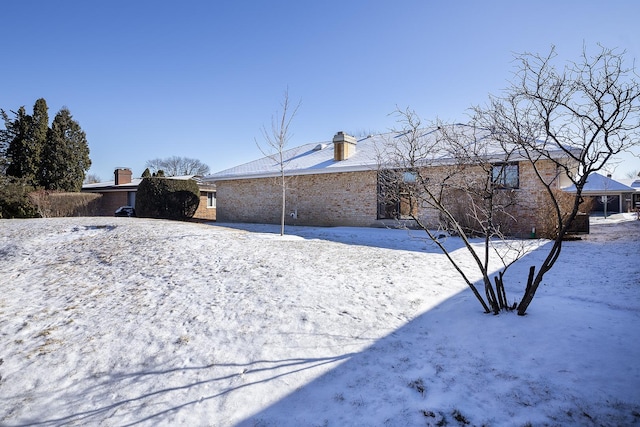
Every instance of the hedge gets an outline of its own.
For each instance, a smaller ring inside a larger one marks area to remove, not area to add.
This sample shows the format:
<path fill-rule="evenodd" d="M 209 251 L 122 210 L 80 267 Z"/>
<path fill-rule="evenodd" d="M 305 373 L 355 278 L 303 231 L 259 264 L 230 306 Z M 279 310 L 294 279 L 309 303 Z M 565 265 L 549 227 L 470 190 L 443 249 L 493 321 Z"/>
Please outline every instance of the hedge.
<path fill-rule="evenodd" d="M 200 199 L 200 192 L 197 183 L 193 180 L 181 180 L 159 177 L 147 177 L 142 180 L 137 189 L 135 208 L 137 217 L 158 218 L 180 220 L 185 220 L 193 217 L 198 207 Z"/>

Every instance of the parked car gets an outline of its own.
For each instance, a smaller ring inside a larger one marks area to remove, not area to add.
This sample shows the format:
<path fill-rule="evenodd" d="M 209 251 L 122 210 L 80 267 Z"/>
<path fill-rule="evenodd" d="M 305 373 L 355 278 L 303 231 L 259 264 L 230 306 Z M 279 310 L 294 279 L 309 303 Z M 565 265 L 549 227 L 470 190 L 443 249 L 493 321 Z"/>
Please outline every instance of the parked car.
<path fill-rule="evenodd" d="M 115 216 L 118 217 L 132 217 L 136 216 L 134 207 L 130 206 L 120 206 L 115 212 Z"/>

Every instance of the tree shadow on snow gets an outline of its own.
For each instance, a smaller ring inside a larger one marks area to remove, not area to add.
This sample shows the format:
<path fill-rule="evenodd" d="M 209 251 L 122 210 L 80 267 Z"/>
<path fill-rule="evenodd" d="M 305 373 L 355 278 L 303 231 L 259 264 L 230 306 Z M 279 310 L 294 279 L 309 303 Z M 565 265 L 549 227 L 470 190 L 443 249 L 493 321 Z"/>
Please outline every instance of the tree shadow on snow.
<path fill-rule="evenodd" d="M 297 426 L 504 425 L 630 425 L 640 423 L 640 392 L 629 394 L 627 386 L 616 390 L 616 384 L 635 381 L 640 385 L 636 361 L 640 356 L 640 345 L 631 346 L 611 331 L 632 319 L 625 327 L 631 336 L 638 328 L 637 318 L 604 303 L 597 310 L 590 304 L 554 299 L 545 301 L 544 283 L 527 315 L 519 316 L 514 312 L 504 312 L 497 316 L 481 313 L 479 304 L 469 289 L 453 296 L 344 361 L 340 365 L 267 407 L 237 423 L 237 427 Z M 513 266 L 504 278 L 510 302 L 522 297 L 529 266 L 539 264 L 546 254 L 543 249 L 529 253 Z M 561 259 L 547 277 L 552 284 L 557 276 L 553 274 L 571 266 L 571 260 Z M 614 366 L 615 378 L 596 374 L 605 365 Z M 575 339 L 576 331 L 593 330 L 593 338 Z M 483 283 L 475 283 L 480 291 Z"/>
<path fill-rule="evenodd" d="M 82 389 L 71 391 L 79 401 L 86 395 L 101 403 L 92 409 L 56 416 L 19 425 L 47 426 L 73 424 L 155 425 L 181 413 L 195 411 L 205 402 L 207 411 L 201 415 L 210 425 L 263 426 L 455 425 L 596 424 L 596 406 L 605 404 L 595 390 L 572 394 L 571 383 L 576 390 L 583 388 L 571 365 L 575 353 L 598 361 L 588 342 L 573 342 L 570 349 L 561 342 L 574 331 L 592 324 L 608 327 L 602 317 L 583 308 L 584 312 L 572 317 L 555 308 L 534 301 L 530 315 L 521 318 L 510 312 L 497 316 L 481 313 L 481 307 L 469 290 L 457 294 L 359 351 L 337 351 L 331 356 L 317 357 L 317 348 L 310 348 L 307 356 L 280 360 L 257 360 L 246 363 L 218 361 L 210 365 L 160 369 L 128 373 L 112 373 Z M 243 419 L 221 420 L 213 409 L 223 404 L 222 400 L 233 395 L 240 402 L 267 401 L 265 405 L 250 405 L 258 411 Z M 509 298 L 520 298 L 529 265 L 538 262 L 544 251 L 535 251 L 514 265 L 507 278 Z M 634 423 L 632 407 L 623 401 L 611 402 L 613 410 L 627 414 L 618 419 L 599 419 L 605 423 Z M 267 394 L 274 389 L 274 383 L 292 391 L 275 401 Z M 127 389 L 145 381 L 151 384 L 142 395 Z M 616 336 L 606 343 L 606 336 L 598 336 L 600 346 L 616 347 Z M 620 354 L 621 360 L 612 362 L 623 366 L 638 355 Z M 307 375 L 310 380 L 297 386 L 296 375 Z M 123 397 L 109 396 L 116 382 Z M 593 401 L 584 401 L 584 394 L 594 393 Z M 162 383 L 181 384 L 162 388 Z"/>
<path fill-rule="evenodd" d="M 316 239 L 351 245 L 366 246 L 385 249 L 400 250 L 427 253 L 437 253 L 441 252 L 435 243 L 431 241 L 425 231 L 421 230 L 401 228 L 348 227 L 318 227 L 296 226 L 285 226 L 285 236 L 296 236 L 307 240 Z M 257 233 L 262 233 L 279 236 L 281 226 L 270 224 L 237 223 L 211 223 L 209 225 Z M 444 233 L 439 233 L 442 242 L 449 251 L 454 251 L 463 247 L 462 242 L 456 238 L 447 238 Z"/>

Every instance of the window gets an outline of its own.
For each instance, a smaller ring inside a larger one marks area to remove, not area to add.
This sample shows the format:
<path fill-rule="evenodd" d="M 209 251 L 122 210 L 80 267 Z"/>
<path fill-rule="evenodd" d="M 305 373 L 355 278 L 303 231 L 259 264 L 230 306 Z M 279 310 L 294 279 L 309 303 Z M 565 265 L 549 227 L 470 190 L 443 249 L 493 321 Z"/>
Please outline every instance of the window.
<path fill-rule="evenodd" d="M 379 172 L 378 176 L 377 197 L 377 219 L 398 219 L 409 218 L 416 213 L 415 184 L 418 178 L 416 171 L 397 171 L 388 170 Z"/>
<path fill-rule="evenodd" d="M 407 184 L 415 184 L 417 181 L 417 172 L 413 171 L 409 170 L 411 171 L 404 171 L 403 174 L 403 182 Z"/>
<path fill-rule="evenodd" d="M 216 193 L 214 192 L 207 192 L 207 208 L 216 208 Z"/>
<path fill-rule="evenodd" d="M 519 188 L 519 167 L 518 163 L 504 163 L 500 164 L 494 164 L 492 167 L 492 181 L 495 187 L 501 189 L 515 189 Z"/>

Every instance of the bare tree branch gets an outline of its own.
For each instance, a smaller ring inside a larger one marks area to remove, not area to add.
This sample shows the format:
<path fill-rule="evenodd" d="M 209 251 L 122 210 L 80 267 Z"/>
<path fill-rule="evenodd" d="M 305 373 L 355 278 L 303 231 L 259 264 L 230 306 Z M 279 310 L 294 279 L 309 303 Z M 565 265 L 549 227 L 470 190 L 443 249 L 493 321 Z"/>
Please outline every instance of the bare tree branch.
<path fill-rule="evenodd" d="M 289 129 L 292 122 L 297 113 L 302 101 L 299 101 L 294 107 L 290 106 L 288 89 L 285 89 L 281 103 L 281 111 L 272 116 L 270 129 L 263 126 L 261 130 L 266 146 L 264 148 L 257 142 L 258 147 L 264 155 L 274 160 L 279 166 L 280 177 L 279 184 L 281 188 L 281 235 L 284 235 L 285 220 L 286 214 L 286 192 L 287 188 L 286 169 L 290 159 L 285 158 L 285 154 L 289 141 L 292 136 Z"/>
<path fill-rule="evenodd" d="M 174 176 L 181 176 L 194 175 L 203 176 L 209 173 L 209 166 L 203 163 L 199 160 L 185 157 L 172 156 L 164 159 L 157 158 L 147 161 L 145 166 L 151 170 L 151 172 L 156 173 L 163 171 L 165 176 L 171 177 Z"/>
<path fill-rule="evenodd" d="M 492 97 L 488 106 L 474 108 L 476 125 L 489 127 L 520 146 L 522 154 L 528 159 L 538 179 L 543 185 L 554 211 L 557 230 L 554 242 L 546 258 L 538 268 L 537 274 L 531 276 L 523 297 L 518 306 L 518 314 L 524 315 L 546 273 L 553 267 L 561 252 L 563 239 L 578 213 L 583 200 L 582 192 L 589 175 L 611 166 L 612 157 L 640 145 L 640 85 L 634 68 L 625 65 L 623 52 L 599 46 L 599 51 L 590 56 L 585 47 L 578 61 L 569 63 L 560 69 L 555 63 L 557 55 L 553 47 L 547 56 L 527 53 L 518 56 L 520 68 L 517 78 L 504 97 Z M 560 177 L 574 186 L 576 193 L 569 207 L 563 207 L 557 190 Z M 539 167 L 542 159 L 553 161 L 557 173 L 551 177 Z M 561 151 L 565 155 L 559 158 L 550 154 L 554 151 Z"/>

